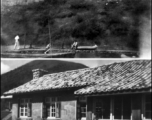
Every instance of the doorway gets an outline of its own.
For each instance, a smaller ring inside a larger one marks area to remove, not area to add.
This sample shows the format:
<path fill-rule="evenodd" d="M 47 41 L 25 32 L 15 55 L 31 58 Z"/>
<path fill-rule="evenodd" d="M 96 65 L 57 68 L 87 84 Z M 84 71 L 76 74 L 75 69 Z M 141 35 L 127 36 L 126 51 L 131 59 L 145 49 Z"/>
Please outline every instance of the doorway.
<path fill-rule="evenodd" d="M 119 97 L 115 97 L 114 102 L 114 120 L 131 120 L 131 97 L 129 96 L 124 96 L 126 97 L 122 96 L 117 96 Z"/>
<path fill-rule="evenodd" d="M 96 120 L 110 120 L 110 97 L 104 97 L 102 98 L 97 98 L 96 101 L 95 106 Z"/>

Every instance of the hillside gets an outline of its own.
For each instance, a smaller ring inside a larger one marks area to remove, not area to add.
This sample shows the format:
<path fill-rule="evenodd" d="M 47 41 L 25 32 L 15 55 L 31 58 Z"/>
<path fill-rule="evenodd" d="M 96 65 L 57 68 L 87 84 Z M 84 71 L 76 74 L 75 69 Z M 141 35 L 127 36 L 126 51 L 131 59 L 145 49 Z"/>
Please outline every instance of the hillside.
<path fill-rule="evenodd" d="M 10 45 L 14 44 L 14 37 L 18 34 L 20 37 L 20 43 L 23 45 L 27 45 L 31 47 L 35 45 L 43 46 L 47 44 L 51 41 L 53 46 L 59 48 L 68 48 L 74 40 L 78 41 L 80 45 L 88 45 L 97 44 L 101 49 L 108 50 L 138 50 L 139 46 L 140 34 L 140 27 L 142 26 L 143 22 L 140 17 L 146 17 L 150 18 L 150 9 L 151 7 L 150 0 L 144 1 L 146 0 L 46 0 L 37 3 L 33 3 L 26 5 L 18 5 L 7 7 L 3 10 L 1 15 L 2 19 L 1 34 L 1 41 L 2 45 Z"/>
<path fill-rule="evenodd" d="M 35 69 L 39 68 L 42 69 L 46 70 L 50 73 L 62 72 L 64 71 L 78 69 L 84 68 L 88 67 L 82 64 L 70 62 L 65 61 L 53 60 L 49 61 L 51 60 L 35 60 L 37 61 L 33 61 L 22 66 L 16 69 L 2 75 L 1 76 L 1 95 L 6 91 L 16 87 L 25 83 L 31 80 L 32 80 L 32 70 Z"/>

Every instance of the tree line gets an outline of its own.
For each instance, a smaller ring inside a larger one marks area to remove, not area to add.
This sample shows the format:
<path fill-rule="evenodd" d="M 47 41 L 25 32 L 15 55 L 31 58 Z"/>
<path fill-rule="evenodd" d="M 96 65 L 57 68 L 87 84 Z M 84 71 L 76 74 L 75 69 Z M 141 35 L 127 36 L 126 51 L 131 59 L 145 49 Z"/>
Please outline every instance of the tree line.
<path fill-rule="evenodd" d="M 30 48 L 33 45 L 45 45 L 50 42 L 55 46 L 63 48 L 69 46 L 74 40 L 78 40 L 82 45 L 92 44 L 103 45 L 109 45 L 110 43 L 115 44 L 117 40 L 119 45 L 119 43 L 126 43 L 126 47 L 127 46 L 134 49 L 138 49 L 139 38 L 140 36 L 139 28 L 142 23 L 140 17 L 143 16 L 149 17 L 150 15 L 149 11 L 151 7 L 150 4 L 150 0 L 144 1 L 146 0 L 128 0 L 116 1 L 112 0 L 108 2 L 109 1 L 103 0 L 94 0 L 90 1 L 84 0 L 47 0 L 37 3 L 32 3 L 28 5 L 17 5 L 10 7 L 5 8 L 8 12 L 2 13 L 2 32 L 9 36 L 10 40 L 18 33 L 21 37 L 21 42 L 24 46 L 29 45 Z M 5 39 L 1 34 L 2 43 L 5 43 Z"/>

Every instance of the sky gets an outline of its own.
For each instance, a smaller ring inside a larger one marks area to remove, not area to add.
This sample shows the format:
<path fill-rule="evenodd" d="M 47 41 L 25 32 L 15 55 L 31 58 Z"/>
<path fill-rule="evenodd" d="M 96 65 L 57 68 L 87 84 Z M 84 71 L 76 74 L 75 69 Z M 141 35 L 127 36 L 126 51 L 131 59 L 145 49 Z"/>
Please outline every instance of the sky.
<path fill-rule="evenodd" d="M 118 59 L 110 60 L 103 60 L 99 59 L 101 60 L 97 59 L 95 60 L 91 59 L 87 60 L 89 59 L 56 59 L 59 60 L 68 61 L 77 63 L 81 63 L 89 67 L 95 67 L 104 65 L 116 62 L 121 62 L 126 61 L 131 59 L 119 60 L 121 59 L 117 60 Z M 23 59 L 25 60 L 17 59 L 4 59 L 6 60 L 1 60 L 1 74 L 3 74 L 10 71 L 23 65 L 34 60 L 35 59 Z"/>
<path fill-rule="evenodd" d="M 3 74 L 10 71 L 11 70 L 12 70 L 21 66 L 33 60 L 33 59 L 28 60 L 24 60 L 12 59 L 7 59 L 5 60 L 1 60 L 1 74 Z"/>

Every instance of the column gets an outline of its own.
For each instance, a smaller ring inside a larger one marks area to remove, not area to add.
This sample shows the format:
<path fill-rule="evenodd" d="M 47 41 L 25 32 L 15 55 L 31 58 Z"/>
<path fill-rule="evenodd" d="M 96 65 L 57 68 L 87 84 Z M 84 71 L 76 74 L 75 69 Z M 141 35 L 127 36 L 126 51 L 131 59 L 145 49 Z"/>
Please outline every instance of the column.
<path fill-rule="evenodd" d="M 92 120 L 92 116 L 93 106 L 93 98 L 92 97 L 88 97 L 87 100 L 87 113 L 86 120 Z"/>
<path fill-rule="evenodd" d="M 113 97 L 111 97 L 110 100 L 110 120 L 113 120 L 114 119 L 113 112 L 114 108 L 113 110 L 114 106 Z"/>

